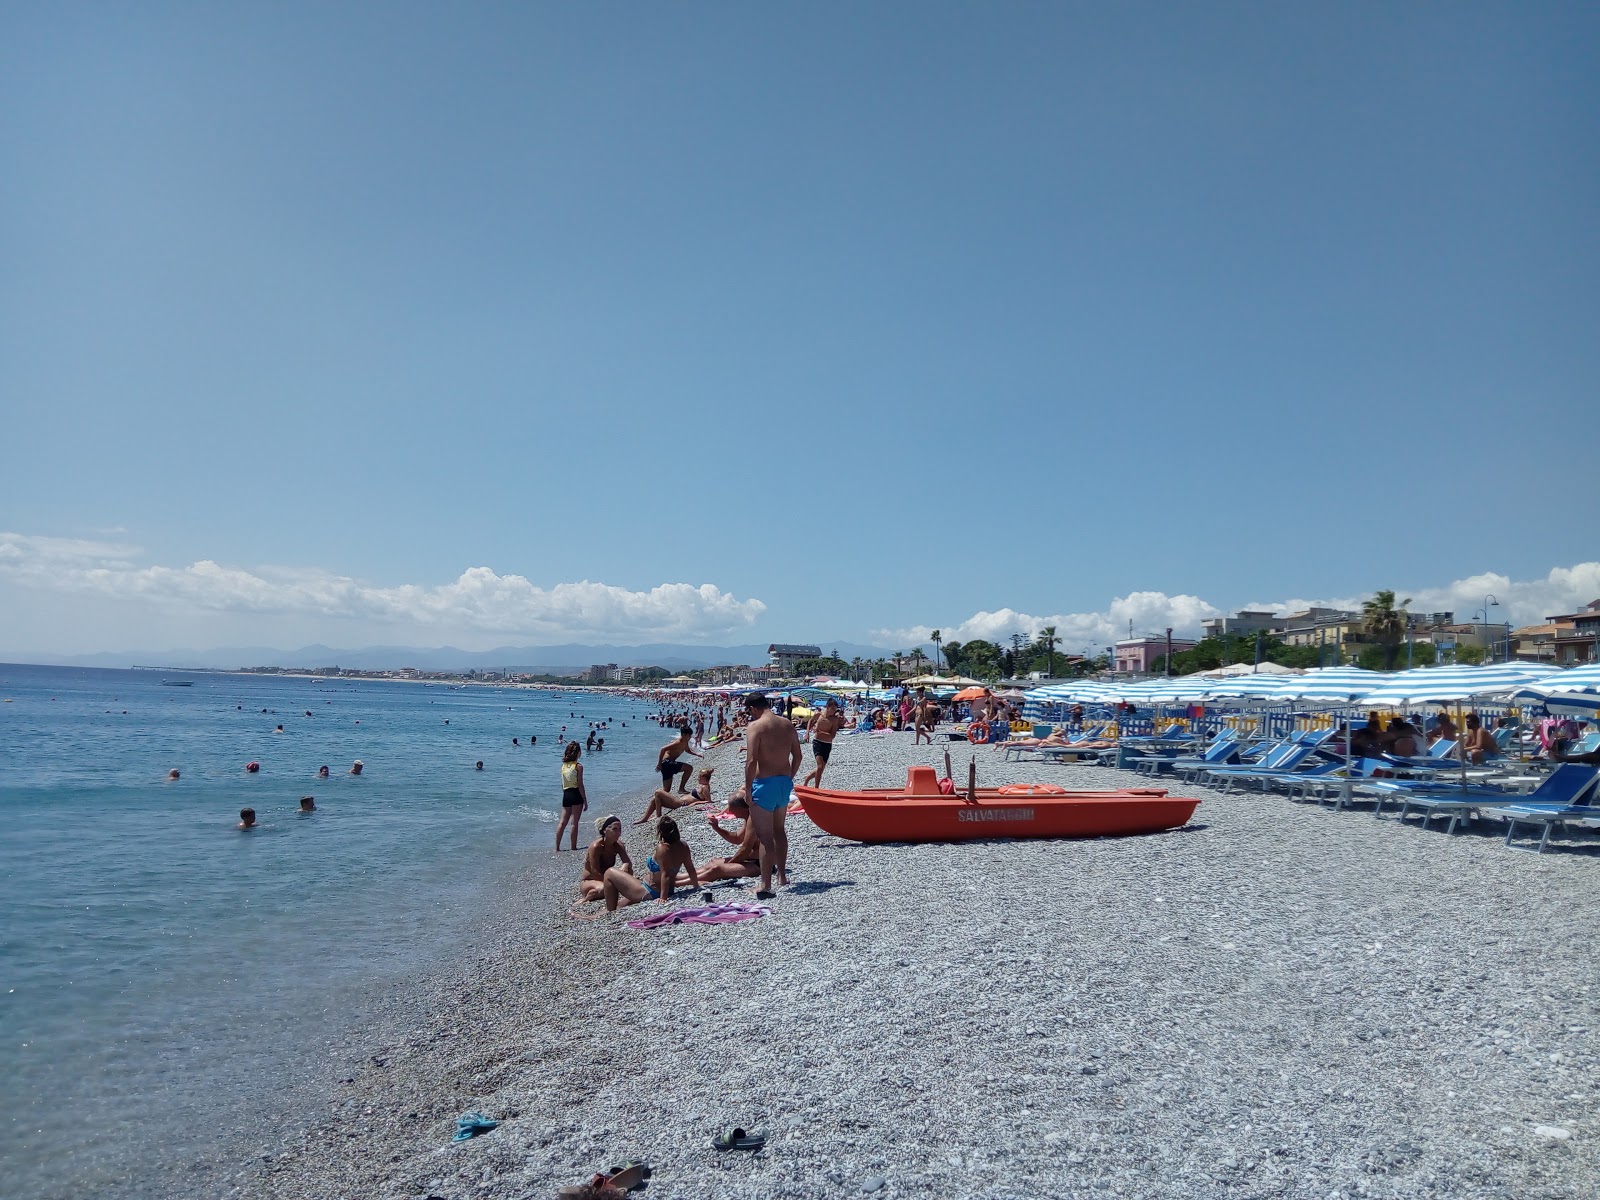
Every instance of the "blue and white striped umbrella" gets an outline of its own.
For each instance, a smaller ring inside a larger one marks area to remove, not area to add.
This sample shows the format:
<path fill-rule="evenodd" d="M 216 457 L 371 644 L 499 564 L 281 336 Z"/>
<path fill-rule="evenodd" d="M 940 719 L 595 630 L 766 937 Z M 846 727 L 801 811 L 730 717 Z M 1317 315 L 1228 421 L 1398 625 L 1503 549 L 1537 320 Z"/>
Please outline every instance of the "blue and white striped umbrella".
<path fill-rule="evenodd" d="M 1565 692 L 1592 691 L 1600 691 L 1600 663 L 1592 663 L 1570 668 L 1560 668 L 1541 679 L 1542 685 L 1550 689 Z"/>
<path fill-rule="evenodd" d="M 1588 692 L 1554 692 L 1545 696 L 1542 702 L 1547 711 L 1553 716 L 1568 716 L 1592 719 L 1600 717 L 1600 693 Z"/>
<path fill-rule="evenodd" d="M 1215 698 L 1255 699 L 1260 701 L 1340 705 L 1358 700 L 1385 678 L 1379 673 L 1351 666 L 1309 670 L 1297 675 L 1242 675 L 1218 682 L 1211 690 Z"/>
<path fill-rule="evenodd" d="M 1513 662 L 1480 666 L 1461 665 L 1417 668 L 1390 676 L 1362 697 L 1362 702 L 1369 704 L 1414 704 L 1432 701 L 1440 702 L 1472 699 L 1476 697 L 1504 694 L 1526 685 L 1539 682 L 1558 669 L 1546 665 Z"/>
<path fill-rule="evenodd" d="M 1541 683 L 1526 685 L 1512 692 L 1509 698 L 1514 701 L 1542 705 L 1551 715 L 1593 718 L 1600 714 L 1600 692 L 1570 689 L 1564 672 L 1562 677 L 1552 677 Z"/>
<path fill-rule="evenodd" d="M 1036 702 L 1058 704 L 1080 702 L 1086 703 L 1099 702 L 1105 698 L 1112 685 L 1100 681 L 1079 680 L 1065 683 L 1049 685 L 1028 691 L 1024 698 L 1025 702 Z"/>

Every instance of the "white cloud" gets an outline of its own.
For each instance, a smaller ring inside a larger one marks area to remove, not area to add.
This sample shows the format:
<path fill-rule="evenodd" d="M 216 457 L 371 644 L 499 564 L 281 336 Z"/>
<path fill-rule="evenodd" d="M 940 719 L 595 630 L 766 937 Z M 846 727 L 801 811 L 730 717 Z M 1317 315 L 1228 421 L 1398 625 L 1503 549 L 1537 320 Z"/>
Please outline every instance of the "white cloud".
<path fill-rule="evenodd" d="M 277 568 L 242 569 L 202 560 L 185 567 L 138 566 L 139 548 L 112 543 L 0 533 L 0 574 L 31 587 L 139 600 L 174 611 L 309 615 L 371 620 L 448 635 L 455 630 L 558 639 L 579 638 L 697 639 L 729 633 L 750 626 L 767 608 L 759 599 L 740 600 L 710 584 L 665 583 L 641 592 L 585 580 L 540 588 L 517 574 L 502 575 L 487 567 L 471 567 L 450 584 L 377 587 L 327 572 Z"/>
<path fill-rule="evenodd" d="M 1171 596 L 1159 591 L 1143 591 L 1116 598 L 1101 612 L 1034 615 L 1007 608 L 979 612 L 961 622 L 939 628 L 945 640 L 965 641 L 977 638 L 1003 644 L 1013 634 L 1022 634 L 1031 641 L 1043 627 L 1055 626 L 1063 652 L 1080 653 L 1086 647 L 1097 653 L 1115 640 L 1127 638 L 1130 619 L 1136 636 L 1163 632 L 1170 625 L 1178 635 L 1198 631 L 1201 620 L 1219 614 L 1219 610 L 1197 596 L 1186 595 Z M 926 644 L 934 626 L 916 626 L 907 628 L 879 630 L 876 635 L 902 646 Z"/>
<path fill-rule="evenodd" d="M 1177 636 L 1199 635 L 1201 621 L 1224 610 L 1196 596 L 1147 591 L 1114 598 L 1104 611 L 1034 615 L 1007 608 L 976 613 L 964 620 L 938 627 L 946 640 L 966 641 L 976 637 L 1002 644 L 1015 632 L 1032 639 L 1046 626 L 1056 626 L 1064 652 L 1077 653 L 1088 647 L 1096 650 L 1128 636 L 1130 618 L 1135 636 L 1160 635 L 1169 625 Z M 1519 626 L 1541 622 L 1546 616 L 1573 612 L 1600 596 L 1600 562 L 1587 562 L 1552 570 L 1542 579 L 1515 581 L 1502 574 L 1486 572 L 1440 586 L 1397 588 L 1397 600 L 1411 599 L 1412 612 L 1454 612 L 1458 621 L 1470 621 L 1485 605 L 1485 598 L 1492 595 L 1497 603 L 1488 610 L 1490 620 Z M 1316 606 L 1358 609 L 1371 592 L 1353 596 L 1308 598 L 1238 604 L 1226 610 L 1253 609 L 1285 613 Z M 933 625 L 875 630 L 876 637 L 901 647 L 927 644 Z"/>

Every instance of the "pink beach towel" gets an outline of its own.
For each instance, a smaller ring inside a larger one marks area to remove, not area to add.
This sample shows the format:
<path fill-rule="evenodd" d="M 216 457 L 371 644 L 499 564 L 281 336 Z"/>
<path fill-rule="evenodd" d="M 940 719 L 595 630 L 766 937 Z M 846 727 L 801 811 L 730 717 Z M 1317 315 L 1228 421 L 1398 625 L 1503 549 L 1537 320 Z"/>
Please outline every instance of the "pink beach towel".
<path fill-rule="evenodd" d="M 680 909 L 626 922 L 628 927 L 634 929 L 654 929 L 682 923 L 723 924 L 739 923 L 759 918 L 769 914 L 771 910 L 767 905 L 736 902 L 724 902 L 706 906 Z"/>

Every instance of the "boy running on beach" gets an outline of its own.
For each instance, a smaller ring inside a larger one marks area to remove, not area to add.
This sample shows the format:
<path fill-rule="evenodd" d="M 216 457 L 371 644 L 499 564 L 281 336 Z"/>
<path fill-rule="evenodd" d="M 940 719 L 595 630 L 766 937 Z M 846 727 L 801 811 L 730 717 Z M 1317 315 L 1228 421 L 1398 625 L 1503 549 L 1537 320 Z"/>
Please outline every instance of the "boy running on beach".
<path fill-rule="evenodd" d="M 671 791 L 674 776 L 679 777 L 678 793 L 684 795 L 689 777 L 693 770 L 690 764 L 678 762 L 679 756 L 686 753 L 694 757 L 703 757 L 690 746 L 691 728 L 685 723 L 679 726 L 679 736 L 675 741 L 662 748 L 658 755 L 657 770 L 661 773 L 663 789 Z"/>
<path fill-rule="evenodd" d="M 803 780 L 804 785 L 820 787 L 822 777 L 833 748 L 833 741 L 843 723 L 843 715 L 836 700 L 831 698 L 826 701 L 823 709 L 813 714 L 808 725 L 815 761 L 814 769 Z"/>
<path fill-rule="evenodd" d="M 780 885 L 788 885 L 787 864 L 788 842 L 784 822 L 795 776 L 803 762 L 803 752 L 793 723 L 771 711 L 766 695 L 758 692 L 748 696 L 744 704 L 752 719 L 747 731 L 746 792 L 759 845 L 760 877 L 757 899 L 773 899 L 772 877 L 775 870 Z"/>

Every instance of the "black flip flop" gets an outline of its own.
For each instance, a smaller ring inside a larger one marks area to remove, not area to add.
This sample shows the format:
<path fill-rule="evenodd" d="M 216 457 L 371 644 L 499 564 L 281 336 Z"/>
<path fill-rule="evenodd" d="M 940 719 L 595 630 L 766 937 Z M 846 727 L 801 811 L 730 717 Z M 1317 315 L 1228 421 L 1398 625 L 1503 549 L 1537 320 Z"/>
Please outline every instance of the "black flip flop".
<path fill-rule="evenodd" d="M 720 1151 L 738 1150 L 753 1151 L 761 1149 L 765 1143 L 765 1135 L 749 1132 L 741 1128 L 731 1128 L 713 1140 L 713 1147 Z"/>

